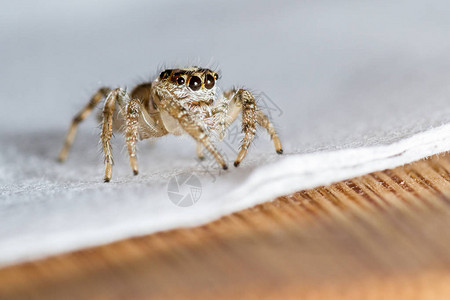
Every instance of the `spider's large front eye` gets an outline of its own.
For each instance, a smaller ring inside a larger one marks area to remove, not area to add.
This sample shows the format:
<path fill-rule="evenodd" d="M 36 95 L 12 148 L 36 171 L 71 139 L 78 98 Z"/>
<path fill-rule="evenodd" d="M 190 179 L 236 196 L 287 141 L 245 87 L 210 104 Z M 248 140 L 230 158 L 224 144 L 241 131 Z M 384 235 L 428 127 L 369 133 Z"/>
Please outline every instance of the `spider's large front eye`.
<path fill-rule="evenodd" d="M 208 90 L 209 89 L 213 88 L 215 84 L 215 80 L 213 76 L 209 74 L 207 74 L 205 78 L 205 86 Z"/>
<path fill-rule="evenodd" d="M 197 76 L 192 76 L 190 79 L 189 83 L 189 87 L 194 91 L 196 91 L 200 89 L 201 87 L 201 79 Z"/>
<path fill-rule="evenodd" d="M 178 85 L 183 85 L 185 83 L 185 79 L 184 78 L 180 76 L 181 77 L 178 77 L 176 81 L 177 81 Z"/>

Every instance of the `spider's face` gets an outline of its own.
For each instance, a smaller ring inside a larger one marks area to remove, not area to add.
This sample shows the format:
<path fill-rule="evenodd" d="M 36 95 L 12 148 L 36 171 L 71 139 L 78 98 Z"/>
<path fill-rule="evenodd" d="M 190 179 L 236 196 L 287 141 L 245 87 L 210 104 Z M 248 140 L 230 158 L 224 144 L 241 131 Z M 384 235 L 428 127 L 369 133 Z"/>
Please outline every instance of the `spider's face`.
<path fill-rule="evenodd" d="M 168 69 L 162 72 L 159 77 L 160 83 L 166 89 L 169 91 L 180 101 L 186 102 L 194 105 L 203 103 L 212 104 L 216 99 L 216 82 L 219 78 L 217 73 L 209 69 L 195 67 L 190 68 L 176 69 Z"/>

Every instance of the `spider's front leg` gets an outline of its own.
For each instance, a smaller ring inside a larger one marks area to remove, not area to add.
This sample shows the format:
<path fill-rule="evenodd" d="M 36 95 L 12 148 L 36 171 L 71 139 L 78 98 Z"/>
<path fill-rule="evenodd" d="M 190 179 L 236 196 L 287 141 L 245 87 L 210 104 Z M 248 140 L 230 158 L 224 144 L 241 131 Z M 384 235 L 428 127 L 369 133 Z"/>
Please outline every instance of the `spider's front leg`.
<path fill-rule="evenodd" d="M 205 147 L 214 157 L 219 164 L 224 170 L 229 169 L 223 157 L 217 150 L 211 141 L 206 129 L 202 125 L 195 121 L 189 113 L 181 104 L 176 101 L 171 99 L 161 102 L 162 108 L 170 114 L 173 118 L 177 119 L 182 128 L 197 141 L 197 153 L 200 159 L 203 157 L 202 151 L 202 147 Z"/>
<path fill-rule="evenodd" d="M 280 140 L 275 130 L 273 125 L 265 114 L 258 108 L 254 97 L 250 91 L 243 89 L 239 89 L 234 94 L 230 102 L 226 124 L 227 126 L 233 122 L 237 117 L 240 111 L 242 111 L 242 129 L 244 136 L 239 152 L 233 166 L 237 167 L 246 155 L 249 147 L 254 138 L 256 130 L 256 125 L 257 123 L 266 129 L 273 141 L 275 149 L 278 154 L 282 154 L 283 152 Z M 232 92 L 225 93 L 225 97 L 229 96 Z"/>

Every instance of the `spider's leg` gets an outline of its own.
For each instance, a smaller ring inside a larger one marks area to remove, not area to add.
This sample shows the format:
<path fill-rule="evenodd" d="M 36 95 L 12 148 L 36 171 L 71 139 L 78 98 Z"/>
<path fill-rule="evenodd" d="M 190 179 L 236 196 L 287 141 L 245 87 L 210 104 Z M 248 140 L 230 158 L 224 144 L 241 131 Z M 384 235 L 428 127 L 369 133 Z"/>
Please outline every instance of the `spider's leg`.
<path fill-rule="evenodd" d="M 233 98 L 239 104 L 241 104 L 242 114 L 242 130 L 244 134 L 244 137 L 241 144 L 240 150 L 236 159 L 233 166 L 237 167 L 246 155 L 246 154 L 251 143 L 254 138 L 256 131 L 256 125 L 257 121 L 256 114 L 256 104 L 255 99 L 251 93 L 247 90 L 239 89 Z"/>
<path fill-rule="evenodd" d="M 211 153 L 222 168 L 226 170 L 228 167 L 222 155 L 220 154 L 211 141 L 206 129 L 199 123 L 195 121 L 189 113 L 182 105 L 177 102 L 173 100 L 168 100 L 161 102 L 162 108 L 168 112 L 171 116 L 178 120 L 179 123 L 185 131 L 195 139 L 199 143 L 203 146 Z"/>
<path fill-rule="evenodd" d="M 202 144 L 199 142 L 197 142 L 196 151 L 197 155 L 200 160 L 203 160 L 205 158 L 203 152 L 203 148 L 204 148 Z"/>
<path fill-rule="evenodd" d="M 283 152 L 281 142 L 277 134 L 273 125 L 270 121 L 266 114 L 265 115 L 262 111 L 258 110 L 257 113 L 257 120 L 258 124 L 265 128 L 270 136 L 274 144 L 275 149 L 278 154 L 282 154 Z"/>
<path fill-rule="evenodd" d="M 132 99 L 126 104 L 126 108 L 124 112 L 124 116 L 126 120 L 126 128 L 125 133 L 130 165 L 134 175 L 138 175 L 138 169 L 136 153 L 136 143 L 138 138 L 160 137 L 168 133 L 163 127 L 159 126 L 153 118 L 147 113 L 145 108 L 141 102 L 137 99 Z"/>
<path fill-rule="evenodd" d="M 92 111 L 95 107 L 103 98 L 107 96 L 111 89 L 103 87 L 99 89 L 91 98 L 87 105 L 74 117 L 67 133 L 65 139 L 64 145 L 59 154 L 58 159 L 61 162 L 65 161 L 68 155 L 68 153 L 73 143 L 77 130 L 78 126 Z"/>
<path fill-rule="evenodd" d="M 241 89 L 236 91 L 231 99 L 226 120 L 226 126 L 229 126 L 237 117 L 240 111 L 242 112 L 242 130 L 244 133 L 244 137 L 240 149 L 233 166 L 237 167 L 246 155 L 249 147 L 254 138 L 256 130 L 256 125 L 257 123 L 266 129 L 273 140 L 276 152 L 280 154 L 283 152 L 281 143 L 276 133 L 273 125 L 265 114 L 257 108 L 255 99 L 249 90 Z M 224 93 L 225 97 L 231 95 L 234 91 Z"/>
<path fill-rule="evenodd" d="M 109 182 L 111 178 L 112 174 L 112 170 L 113 160 L 110 140 L 112 133 L 113 117 L 115 108 L 115 104 L 118 97 L 119 97 L 119 93 L 124 92 L 120 89 L 114 89 L 108 96 L 105 102 L 103 110 L 102 130 L 101 135 L 101 139 L 104 155 L 105 166 L 105 170 L 104 181 Z"/>
<path fill-rule="evenodd" d="M 138 136 L 138 128 L 140 104 L 138 100 L 135 99 L 130 101 L 127 105 L 126 110 L 126 140 L 129 157 L 129 161 L 134 175 L 138 175 L 138 170 L 136 154 L 136 144 Z"/>

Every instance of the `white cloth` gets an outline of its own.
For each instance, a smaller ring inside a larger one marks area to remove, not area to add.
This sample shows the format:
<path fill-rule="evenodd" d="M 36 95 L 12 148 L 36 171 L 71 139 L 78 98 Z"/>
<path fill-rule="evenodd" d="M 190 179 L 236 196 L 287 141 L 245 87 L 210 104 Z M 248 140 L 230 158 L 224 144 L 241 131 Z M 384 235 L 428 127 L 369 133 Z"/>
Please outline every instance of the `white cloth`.
<path fill-rule="evenodd" d="M 24 1 L 7 3 L 0 12 L 0 74 L 2 107 L 0 112 L 0 266 L 163 230 L 202 224 L 224 215 L 288 193 L 399 165 L 450 149 L 450 110 L 449 106 L 450 74 L 449 3 L 445 1 L 323 1 L 285 2 L 234 1 L 220 2 L 204 1 L 174 2 L 79 1 L 71 3 L 56 1 Z M 99 130 L 93 116 L 83 123 L 67 162 L 58 165 L 56 157 L 71 119 L 101 85 L 129 87 L 143 80 L 151 80 L 164 63 L 168 67 L 194 64 L 214 66 L 215 62 L 221 68 L 220 86 L 225 89 L 235 85 L 248 87 L 260 95 L 260 104 L 269 112 L 280 134 L 285 154 L 277 155 L 267 134 L 260 129 L 254 145 L 238 169 L 231 166 L 240 141 L 238 122 L 232 128 L 230 138 L 216 144 L 229 160 L 230 169 L 224 173 L 211 159 L 199 163 L 195 155 L 195 144 L 191 138 L 162 137 L 153 143 L 140 142 L 138 156 L 140 174 L 136 178 L 131 174 L 122 136 L 117 133 L 113 142 L 115 161 L 112 182 L 103 184 L 103 160 L 99 150 Z M 192 189 L 182 186 L 179 195 L 192 195 L 197 202 L 187 207 L 176 206 L 169 198 L 178 200 L 173 177 L 183 180 L 183 174 L 195 174 L 189 179 Z"/>

